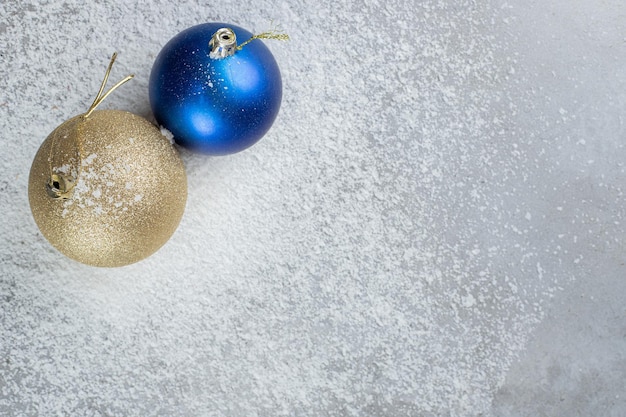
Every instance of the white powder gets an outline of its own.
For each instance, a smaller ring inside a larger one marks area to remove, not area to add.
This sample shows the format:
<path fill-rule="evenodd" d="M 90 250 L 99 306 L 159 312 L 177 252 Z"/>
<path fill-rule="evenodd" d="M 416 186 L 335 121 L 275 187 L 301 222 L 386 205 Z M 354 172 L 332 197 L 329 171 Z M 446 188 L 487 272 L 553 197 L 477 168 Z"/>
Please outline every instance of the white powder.
<path fill-rule="evenodd" d="M 172 144 L 174 144 L 174 135 L 167 129 L 162 126 L 160 126 L 160 130 L 161 134 L 167 138 L 170 142 Z"/>
<path fill-rule="evenodd" d="M 137 194 L 130 202 L 122 200 L 122 195 L 115 192 L 111 192 L 107 193 L 105 198 L 107 203 L 104 207 L 99 200 L 103 197 L 102 188 L 102 184 L 115 189 L 116 185 L 119 180 L 118 172 L 131 170 L 132 168 L 127 164 L 118 163 L 95 164 L 98 158 L 98 154 L 91 154 L 82 161 L 80 174 L 72 193 L 71 198 L 63 202 L 64 208 L 62 215 L 63 219 L 69 214 L 73 207 L 80 210 L 88 208 L 92 210 L 96 215 L 109 214 L 115 216 L 125 210 L 124 204 L 132 204 L 141 200 L 144 196 Z M 123 184 L 126 190 L 131 190 L 134 186 L 133 182 L 128 181 Z M 62 168 L 54 168 L 58 171 Z"/>

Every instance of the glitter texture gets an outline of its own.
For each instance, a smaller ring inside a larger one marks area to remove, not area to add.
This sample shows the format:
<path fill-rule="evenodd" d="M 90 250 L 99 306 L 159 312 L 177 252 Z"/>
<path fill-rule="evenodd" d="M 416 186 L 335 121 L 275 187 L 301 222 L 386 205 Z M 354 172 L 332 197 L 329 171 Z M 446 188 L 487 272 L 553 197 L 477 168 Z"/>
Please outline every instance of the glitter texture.
<path fill-rule="evenodd" d="M 65 122 L 52 132 L 39 149 L 32 166 L 29 181 L 29 196 L 32 213 L 42 233 L 59 251 L 80 262 L 96 266 L 121 266 L 136 262 L 150 255 L 160 248 L 176 230 L 184 211 L 187 193 L 187 182 L 184 166 L 176 150 L 154 125 L 140 117 L 128 112 L 111 110 L 93 112 L 88 118 L 77 116 Z M 52 170 L 56 172 L 65 173 L 78 178 L 68 200 L 52 199 L 45 188 Z"/>

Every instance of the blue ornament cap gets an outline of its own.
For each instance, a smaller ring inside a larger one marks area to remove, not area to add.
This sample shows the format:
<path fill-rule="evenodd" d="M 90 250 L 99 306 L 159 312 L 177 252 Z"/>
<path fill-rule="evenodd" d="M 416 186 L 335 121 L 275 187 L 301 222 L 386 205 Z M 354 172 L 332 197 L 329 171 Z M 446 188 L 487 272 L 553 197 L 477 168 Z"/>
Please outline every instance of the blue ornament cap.
<path fill-rule="evenodd" d="M 205 23 L 187 29 L 177 35 L 166 44 L 157 57 L 152 69 L 149 82 L 149 96 L 152 110 L 158 124 L 170 131 L 178 144 L 195 152 L 213 155 L 224 155 L 239 152 L 253 145 L 269 130 L 278 113 L 282 97 L 282 83 L 279 68 L 272 54 L 262 41 L 255 39 L 225 58 L 214 58 L 210 56 L 211 50 L 210 42 L 214 34 L 221 28 L 231 28 L 240 44 L 253 37 L 251 33 L 237 26 L 223 23 Z"/>

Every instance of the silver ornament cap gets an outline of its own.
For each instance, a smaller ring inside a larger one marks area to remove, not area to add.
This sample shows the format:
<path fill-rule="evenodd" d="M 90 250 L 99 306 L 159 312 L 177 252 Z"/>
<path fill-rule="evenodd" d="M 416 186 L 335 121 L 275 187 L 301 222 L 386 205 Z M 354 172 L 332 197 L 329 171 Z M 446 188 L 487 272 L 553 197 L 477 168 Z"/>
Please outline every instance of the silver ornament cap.
<path fill-rule="evenodd" d="M 210 57 L 214 59 L 221 59 L 235 54 L 237 47 L 237 41 L 236 36 L 233 30 L 229 28 L 222 28 L 217 30 L 210 40 L 209 45 L 211 48 Z"/>

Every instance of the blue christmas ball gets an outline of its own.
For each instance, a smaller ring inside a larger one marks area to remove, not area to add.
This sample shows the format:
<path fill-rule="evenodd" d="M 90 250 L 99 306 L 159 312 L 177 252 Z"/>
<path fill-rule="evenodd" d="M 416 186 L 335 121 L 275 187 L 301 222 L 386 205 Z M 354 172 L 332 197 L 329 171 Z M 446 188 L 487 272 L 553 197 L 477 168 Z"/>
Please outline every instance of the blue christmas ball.
<path fill-rule="evenodd" d="M 244 45 L 254 35 L 235 25 L 220 23 L 205 23 L 184 30 L 169 41 L 158 55 L 152 69 L 149 84 L 149 95 L 152 110 L 158 124 L 170 131 L 178 144 L 193 151 L 214 155 L 223 155 L 242 151 L 257 142 L 270 128 L 278 113 L 282 96 L 282 83 L 279 68 L 272 54 L 262 41 L 256 39 Z"/>

